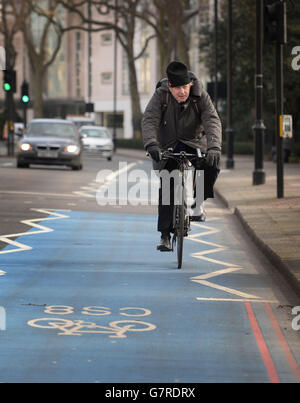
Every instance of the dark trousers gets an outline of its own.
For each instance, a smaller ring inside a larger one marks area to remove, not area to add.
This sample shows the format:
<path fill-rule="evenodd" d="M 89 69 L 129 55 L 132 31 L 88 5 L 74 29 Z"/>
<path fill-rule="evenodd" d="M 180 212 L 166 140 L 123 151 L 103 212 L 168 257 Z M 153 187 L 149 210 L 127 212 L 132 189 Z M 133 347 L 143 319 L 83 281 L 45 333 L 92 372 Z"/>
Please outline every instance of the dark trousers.
<path fill-rule="evenodd" d="M 162 180 L 161 180 L 159 192 L 158 219 L 158 225 L 157 229 L 161 232 L 172 232 L 173 211 L 174 207 L 174 183 L 173 178 L 171 178 L 170 189 L 170 204 L 166 205 L 162 204 Z M 218 176 L 220 171 L 218 168 L 210 167 L 204 164 L 201 168 L 204 172 L 204 200 L 214 197 L 214 190 L 213 188 Z M 196 150 L 182 143 L 178 143 L 174 151 L 175 152 L 185 151 L 189 153 L 196 153 Z M 167 163 L 164 169 L 168 170 L 170 172 L 178 168 L 176 161 L 170 159 Z"/>

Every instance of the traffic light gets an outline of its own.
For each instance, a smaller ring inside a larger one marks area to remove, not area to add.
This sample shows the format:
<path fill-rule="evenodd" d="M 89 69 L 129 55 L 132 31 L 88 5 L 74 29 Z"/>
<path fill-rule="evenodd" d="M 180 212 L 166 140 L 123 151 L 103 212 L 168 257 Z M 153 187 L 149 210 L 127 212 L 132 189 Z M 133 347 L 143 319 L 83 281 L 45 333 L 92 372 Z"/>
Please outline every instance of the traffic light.
<path fill-rule="evenodd" d="M 16 91 L 16 71 L 11 69 L 7 70 L 4 70 L 3 85 L 3 87 L 4 91 L 9 92 L 15 93 Z"/>
<path fill-rule="evenodd" d="M 266 43 L 273 43 L 284 44 L 287 42 L 286 27 L 286 5 L 285 1 L 264 0 L 264 38 Z"/>
<path fill-rule="evenodd" d="M 94 103 L 86 103 L 85 106 L 85 112 L 92 113 L 94 112 Z"/>
<path fill-rule="evenodd" d="M 24 80 L 22 85 L 21 88 L 21 100 L 23 104 L 25 104 L 29 103 L 30 99 L 29 94 L 29 86 L 28 82 Z"/>

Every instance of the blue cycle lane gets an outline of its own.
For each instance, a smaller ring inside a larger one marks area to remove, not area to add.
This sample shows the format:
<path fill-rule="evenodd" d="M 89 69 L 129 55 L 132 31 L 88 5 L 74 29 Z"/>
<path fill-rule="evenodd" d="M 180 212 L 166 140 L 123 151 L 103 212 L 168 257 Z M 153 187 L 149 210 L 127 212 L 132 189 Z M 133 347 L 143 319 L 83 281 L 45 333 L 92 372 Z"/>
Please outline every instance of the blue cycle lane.
<path fill-rule="evenodd" d="M 6 316 L 5 329 L 0 330 L 0 382 L 300 382 L 299 367 L 300 351 L 293 329 L 283 330 L 288 325 L 276 311 L 281 295 L 273 292 L 268 275 L 256 270 L 256 262 L 244 249 L 243 240 L 231 235 L 231 217 L 221 214 L 213 214 L 213 204 L 210 219 L 205 223 L 194 224 L 191 233 L 185 242 L 183 269 L 177 270 L 175 253 L 161 253 L 154 250 L 157 241 L 156 218 L 152 215 L 37 210 L 37 219 L 31 221 L 31 228 L 0 251 L 0 270 L 4 273 L 0 278 L 0 304 Z"/>

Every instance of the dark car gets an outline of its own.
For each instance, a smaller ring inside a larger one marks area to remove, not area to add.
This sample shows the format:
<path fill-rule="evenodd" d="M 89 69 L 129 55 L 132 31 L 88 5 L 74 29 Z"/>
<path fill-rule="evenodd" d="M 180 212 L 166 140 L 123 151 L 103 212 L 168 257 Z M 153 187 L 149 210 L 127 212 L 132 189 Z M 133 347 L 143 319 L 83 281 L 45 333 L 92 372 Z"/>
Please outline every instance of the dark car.
<path fill-rule="evenodd" d="M 18 144 L 17 153 L 17 167 L 22 168 L 29 167 L 30 164 L 57 165 L 63 165 L 71 167 L 74 171 L 82 169 L 82 143 L 76 126 L 71 121 L 56 119 L 35 119 L 30 122 L 27 128 L 26 132 L 21 140 Z"/>

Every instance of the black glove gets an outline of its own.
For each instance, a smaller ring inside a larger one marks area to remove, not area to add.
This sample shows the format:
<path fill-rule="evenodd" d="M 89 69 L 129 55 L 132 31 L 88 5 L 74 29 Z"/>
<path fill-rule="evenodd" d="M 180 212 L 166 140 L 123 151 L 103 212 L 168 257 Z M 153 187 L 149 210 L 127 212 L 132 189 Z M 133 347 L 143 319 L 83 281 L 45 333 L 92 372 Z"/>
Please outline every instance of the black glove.
<path fill-rule="evenodd" d="M 215 147 L 216 148 L 211 148 L 207 150 L 206 162 L 208 166 L 216 168 L 220 167 L 219 166 L 221 156 L 221 152 L 220 149 Z"/>
<path fill-rule="evenodd" d="M 147 152 L 149 153 L 151 157 L 154 161 L 159 162 L 161 159 L 161 155 L 160 148 L 156 145 L 149 145 L 147 148 Z"/>

